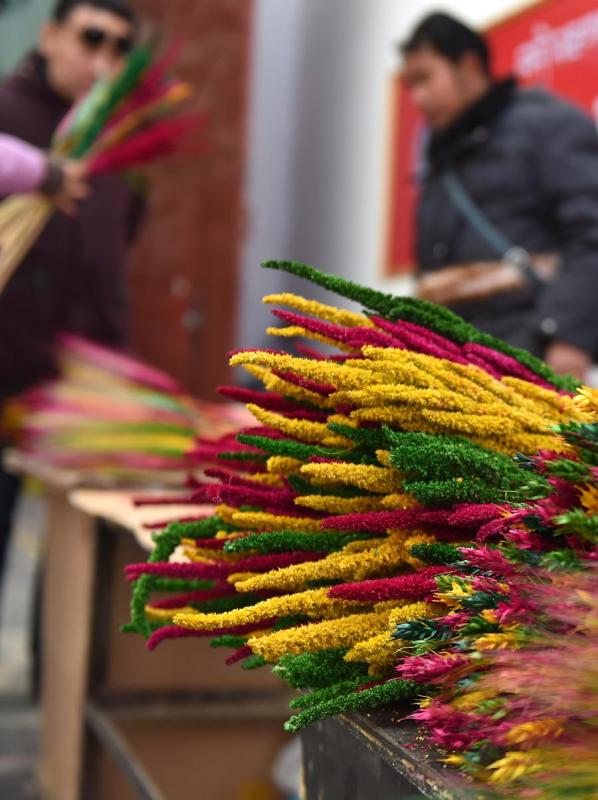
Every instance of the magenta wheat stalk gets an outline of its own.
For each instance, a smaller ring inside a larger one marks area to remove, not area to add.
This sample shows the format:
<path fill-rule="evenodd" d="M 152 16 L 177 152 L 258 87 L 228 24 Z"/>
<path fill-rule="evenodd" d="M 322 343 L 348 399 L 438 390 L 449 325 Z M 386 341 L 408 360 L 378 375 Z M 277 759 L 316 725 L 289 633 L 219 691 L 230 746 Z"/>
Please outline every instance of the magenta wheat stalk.
<path fill-rule="evenodd" d="M 259 630 L 273 626 L 277 622 L 276 618 L 272 618 L 242 625 L 233 626 L 226 628 L 216 628 L 209 630 L 195 630 L 183 628 L 172 625 L 167 625 L 157 629 L 149 638 L 146 645 L 149 650 L 153 650 L 163 641 L 167 639 L 174 639 L 191 637 L 198 638 L 214 637 L 227 634 L 243 636 Z"/>
<path fill-rule="evenodd" d="M 459 347 L 438 335 L 430 336 L 431 332 L 424 329 L 416 330 L 420 327 L 389 322 L 375 315 L 372 320 L 377 326 L 397 336 L 402 343 L 404 348 L 429 355 L 467 365 L 467 360 L 463 355 Z"/>
<path fill-rule="evenodd" d="M 470 660 L 467 656 L 459 654 L 443 654 L 432 653 L 420 656 L 412 656 L 403 658 L 396 670 L 400 677 L 422 683 L 428 683 L 443 678 L 458 667 L 470 664 Z"/>
<path fill-rule="evenodd" d="M 462 356 L 463 352 L 461 346 L 431 329 L 425 328 L 418 324 L 406 320 L 394 321 L 390 321 L 376 315 L 370 317 L 374 323 L 390 333 L 400 338 L 406 333 L 410 333 L 420 338 L 434 343 L 441 349 L 451 352 L 455 356 Z"/>
<path fill-rule="evenodd" d="M 231 655 L 226 658 L 225 663 L 228 666 L 232 665 L 251 656 L 254 653 L 249 645 L 243 645 L 243 646 L 234 651 Z"/>
<path fill-rule="evenodd" d="M 282 412 L 282 416 L 289 419 L 306 419 L 304 420 L 326 423 L 328 418 L 328 413 L 323 411 L 319 411 L 311 409 L 294 409 L 296 410 Z"/>
<path fill-rule="evenodd" d="M 472 365 L 477 367 L 483 370 L 499 381 L 505 375 L 499 371 L 491 364 L 482 357 L 472 353 L 468 354 L 467 362 Z"/>
<path fill-rule="evenodd" d="M 411 599 L 415 600 L 433 595 L 437 590 L 435 576 L 455 572 L 447 567 L 440 566 L 426 567 L 418 572 L 384 579 L 363 580 L 359 582 L 341 584 L 328 590 L 328 597 L 353 601 L 376 602 L 399 599 Z"/>
<path fill-rule="evenodd" d="M 462 504 L 447 510 L 407 509 L 385 512 L 373 512 L 359 513 L 330 517 L 322 521 L 322 528 L 351 531 L 356 530 L 383 531 L 393 528 L 409 528 L 445 526 L 462 530 L 477 530 L 480 526 L 494 518 L 500 513 L 499 507 L 493 504 Z"/>
<path fill-rule="evenodd" d="M 531 382 L 548 389 L 554 389 L 551 385 L 518 361 L 510 356 L 482 345 L 475 343 L 466 343 L 463 347 L 464 352 L 468 355 L 475 355 L 482 358 L 501 374 L 516 377 Z"/>
<path fill-rule="evenodd" d="M 506 558 L 497 550 L 484 546 L 480 546 L 476 548 L 458 548 L 464 559 L 472 566 L 485 571 L 489 571 L 505 577 L 513 575 L 516 571 L 514 564 Z"/>
<path fill-rule="evenodd" d="M 270 392 L 263 392 L 242 387 L 224 385 L 217 388 L 218 393 L 227 398 L 243 404 L 251 403 L 260 405 L 262 408 L 274 411 L 293 411 L 298 405 L 282 397 L 278 394 Z"/>
<path fill-rule="evenodd" d="M 239 572 L 266 572 L 295 564 L 318 560 L 324 557 L 323 553 L 299 552 L 291 552 L 252 556 L 234 563 L 222 562 L 198 563 L 143 563 L 132 564 L 125 567 L 125 573 L 128 581 L 134 581 L 144 574 L 191 579 L 217 579 Z"/>
<path fill-rule="evenodd" d="M 272 313 L 284 321 L 292 325 L 298 325 L 310 331 L 359 349 L 366 345 L 373 345 L 379 347 L 397 347 L 398 342 L 390 335 L 372 328 L 356 326 L 352 327 L 347 327 L 314 319 L 292 312 L 277 309 L 273 309 Z"/>
<path fill-rule="evenodd" d="M 230 585 L 226 584 L 221 586 L 205 590 L 197 590 L 165 598 L 155 601 L 150 604 L 152 608 L 163 609 L 172 609 L 181 608 L 191 603 L 198 603 L 221 598 L 235 596 L 235 591 Z"/>
<path fill-rule="evenodd" d="M 331 384 L 316 381 L 300 376 L 295 373 L 288 371 L 276 369 L 272 371 L 274 375 L 288 382 L 312 392 L 324 396 L 328 396 L 337 389 Z"/>
<path fill-rule="evenodd" d="M 245 505 L 258 506 L 267 506 L 297 511 L 293 501 L 298 494 L 289 490 L 275 490 L 261 489 L 255 485 L 251 488 L 247 486 L 207 484 L 194 492 L 193 496 L 197 502 L 223 503 L 237 507 Z"/>

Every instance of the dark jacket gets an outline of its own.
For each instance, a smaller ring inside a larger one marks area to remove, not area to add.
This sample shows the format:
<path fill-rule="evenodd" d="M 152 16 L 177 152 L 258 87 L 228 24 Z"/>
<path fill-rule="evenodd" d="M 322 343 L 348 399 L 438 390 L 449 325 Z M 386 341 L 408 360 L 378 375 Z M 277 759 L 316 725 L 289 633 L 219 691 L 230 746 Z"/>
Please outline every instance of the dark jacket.
<path fill-rule="evenodd" d="M 125 255 L 135 213 L 135 198 L 123 179 L 113 176 L 101 176 L 92 180 L 92 195 L 82 204 L 79 215 L 71 219 L 60 213 L 55 214 L 0 296 L 0 400 L 52 374 L 55 370 L 52 348 L 55 335 L 61 331 L 71 331 L 110 345 L 122 345 L 126 338 Z M 44 63 L 40 56 L 31 56 L 0 87 L 0 131 L 17 136 L 41 148 L 48 148 L 55 129 L 68 110 L 69 105 L 53 92 L 46 81 Z"/>
<path fill-rule="evenodd" d="M 598 316 L 595 311 L 598 294 L 598 138 L 593 121 L 578 108 L 541 90 L 518 88 L 512 79 L 497 84 L 449 128 L 432 136 L 428 146 L 428 163 L 418 215 L 418 262 L 422 271 L 434 270 L 444 266 L 496 260 L 498 255 L 453 205 L 439 176 L 447 167 L 453 169 L 471 197 L 510 242 L 533 253 L 558 253 L 562 262 L 561 274 L 548 288 L 515 292 L 481 302 L 461 304 L 453 309 L 482 329 L 540 353 L 549 333 L 592 354 L 598 353 Z"/>

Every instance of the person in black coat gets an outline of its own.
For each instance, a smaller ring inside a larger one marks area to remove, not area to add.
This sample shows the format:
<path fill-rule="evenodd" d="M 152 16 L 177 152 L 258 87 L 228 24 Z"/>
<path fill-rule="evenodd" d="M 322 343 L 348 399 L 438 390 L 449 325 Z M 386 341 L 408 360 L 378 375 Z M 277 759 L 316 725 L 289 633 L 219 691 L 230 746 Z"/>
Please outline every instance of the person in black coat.
<path fill-rule="evenodd" d="M 598 138 L 594 121 L 577 107 L 541 89 L 519 87 L 513 78 L 497 81 L 492 78 L 489 50 L 483 37 L 448 15 L 436 13 L 423 20 L 401 48 L 404 56 L 404 78 L 415 103 L 430 127 L 417 221 L 418 295 L 447 305 L 481 329 L 541 355 L 556 371 L 571 373 L 583 380 L 598 348 L 598 316 L 595 309 L 598 286 Z"/>
<path fill-rule="evenodd" d="M 66 330 L 115 347 L 124 346 L 127 334 L 127 307 L 125 287 L 125 258 L 141 204 L 123 177 L 97 176 L 90 181 L 90 193 L 73 217 L 56 212 L 0 296 L 0 413 L 6 400 L 55 373 L 54 344 L 56 335 Z M 0 84 L 0 132 L 13 135 L 42 149 L 48 149 L 55 129 L 75 102 L 81 99 L 99 77 L 110 77 L 120 70 L 134 42 L 137 19 L 125 0 L 58 0 L 51 19 L 42 28 L 37 49 L 20 64 L 16 71 Z M 0 580 L 10 531 L 12 514 L 19 487 L 19 479 L 5 472 L 0 462 Z"/>

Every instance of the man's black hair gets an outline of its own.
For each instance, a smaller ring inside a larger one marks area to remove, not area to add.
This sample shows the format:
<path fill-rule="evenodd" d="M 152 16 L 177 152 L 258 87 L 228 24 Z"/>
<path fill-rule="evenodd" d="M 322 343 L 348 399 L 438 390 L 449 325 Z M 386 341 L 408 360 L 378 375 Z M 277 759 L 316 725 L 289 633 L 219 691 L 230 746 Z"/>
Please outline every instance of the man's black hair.
<path fill-rule="evenodd" d="M 110 12 L 124 19 L 135 26 L 137 21 L 137 16 L 135 12 L 125 0 L 58 0 L 54 8 L 52 19 L 59 23 L 63 22 L 76 7 L 83 5 L 93 6 L 92 7 Z"/>
<path fill-rule="evenodd" d="M 436 12 L 427 16 L 419 23 L 406 41 L 400 45 L 401 52 L 405 55 L 413 52 L 423 47 L 430 47 L 449 60 L 454 63 L 458 63 L 465 54 L 472 53 L 478 57 L 483 68 L 486 73 L 490 73 L 490 54 L 488 46 L 483 36 L 457 19 L 445 13 Z"/>

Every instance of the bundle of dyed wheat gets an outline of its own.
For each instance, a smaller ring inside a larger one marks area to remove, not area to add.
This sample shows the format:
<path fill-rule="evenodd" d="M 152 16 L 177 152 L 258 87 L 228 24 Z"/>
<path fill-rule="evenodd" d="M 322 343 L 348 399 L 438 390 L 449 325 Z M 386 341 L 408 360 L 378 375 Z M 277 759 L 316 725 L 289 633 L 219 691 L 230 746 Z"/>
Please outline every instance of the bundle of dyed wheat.
<path fill-rule="evenodd" d="M 535 475 L 524 493 L 528 501 L 502 509 L 505 515 L 480 529 L 475 543 L 462 547 L 447 545 L 420 548 L 419 557 L 445 570 L 434 578 L 433 598 L 448 609 L 441 618 L 424 618 L 397 626 L 393 634 L 403 655 L 397 667 L 399 675 L 420 683 L 425 697 L 413 718 L 421 721 L 435 743 L 450 753 L 446 760 L 476 778 L 500 786 L 503 796 L 551 798 L 589 798 L 598 796 L 598 666 L 596 660 L 598 637 L 598 392 L 585 388 L 578 401 L 590 412 L 592 422 L 563 425 L 560 432 L 567 446 L 564 453 L 545 451 L 531 459 L 519 458 Z"/>
<path fill-rule="evenodd" d="M 85 471 L 89 475 L 151 475 L 156 471 L 187 470 L 193 465 L 188 453 L 193 450 L 196 437 L 214 431 L 223 435 L 241 427 L 245 413 L 242 406 L 206 404 L 194 401 L 185 392 L 179 383 L 166 374 L 132 358 L 70 335 L 61 336 L 58 354 L 59 378 L 32 389 L 13 403 L 8 414 L 18 421 L 13 436 L 19 448 L 41 462 L 68 469 Z"/>
<path fill-rule="evenodd" d="M 159 159 L 176 151 L 186 133 L 198 124 L 196 116 L 190 114 L 175 116 L 179 104 L 190 95 L 190 86 L 169 74 L 176 51 L 172 48 L 160 56 L 157 40 L 151 39 L 131 52 L 121 73 L 113 79 L 101 79 L 65 119 L 55 133 L 52 150 L 57 157 L 84 161 L 88 177 L 104 173 L 129 170 Z M 38 194 L 13 195 L 0 204 L 0 292 L 37 238 L 54 212 L 53 201 Z"/>
<path fill-rule="evenodd" d="M 591 421 L 591 411 L 574 397 L 575 383 L 555 375 L 537 358 L 480 332 L 449 311 L 418 300 L 382 294 L 296 264 L 272 262 L 264 266 L 291 271 L 363 305 L 361 314 L 288 294 L 265 298 L 285 327 L 268 330 L 273 336 L 311 338 L 315 345 L 297 344 L 297 357 L 276 349 L 235 352 L 230 361 L 264 384 L 264 392 L 228 387 L 222 390 L 227 397 L 246 402 L 258 424 L 220 442 L 201 442 L 194 457 L 214 464 L 206 473 L 212 482 L 196 485 L 188 500 L 215 503 L 215 512 L 210 518 L 172 524 L 156 537 L 156 547 L 147 564 L 132 564 L 126 571 L 134 586 L 130 629 L 147 636 L 150 648 L 169 638 L 209 636 L 214 646 L 233 647 L 228 663 L 242 662 L 248 669 L 268 663 L 291 687 L 309 690 L 292 702 L 298 713 L 286 723 L 289 731 L 345 710 L 366 709 L 429 693 L 434 685 L 434 651 L 420 673 L 416 669 L 425 651 L 412 651 L 421 637 L 432 651 L 450 640 L 459 617 L 448 619 L 458 593 L 457 566 L 449 559 L 464 548 L 477 553 L 476 540 L 501 532 L 510 504 L 551 496 L 551 479 L 522 468 L 539 452 L 551 452 L 558 463 L 568 463 L 569 444 L 555 428 L 578 430 Z M 335 353 L 324 356 L 319 343 L 335 347 Z M 155 591 L 171 591 L 167 599 L 152 599 Z M 497 591 L 490 577 L 488 592 Z"/>

